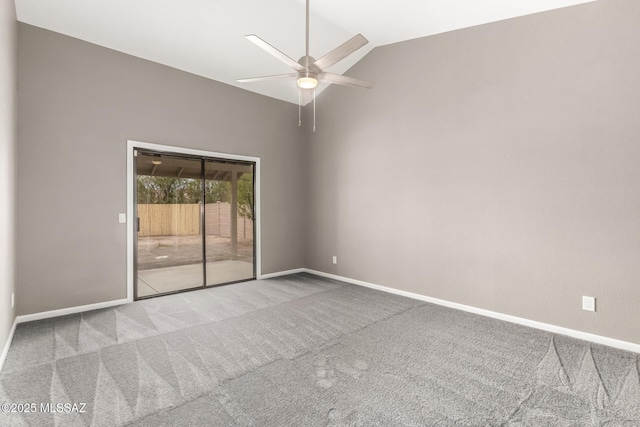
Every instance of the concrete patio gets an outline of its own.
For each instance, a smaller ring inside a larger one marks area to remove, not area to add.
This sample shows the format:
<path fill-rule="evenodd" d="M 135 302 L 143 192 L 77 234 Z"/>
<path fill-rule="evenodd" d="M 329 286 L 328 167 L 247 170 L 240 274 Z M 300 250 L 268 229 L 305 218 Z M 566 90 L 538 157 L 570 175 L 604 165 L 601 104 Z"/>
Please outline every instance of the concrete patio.
<path fill-rule="evenodd" d="M 175 266 L 158 268 L 138 271 L 138 297 L 144 297 L 198 287 L 202 286 L 203 275 L 201 262 L 196 264 Z M 206 264 L 208 286 L 254 278 L 253 264 L 250 262 L 235 260 L 210 262 Z"/>

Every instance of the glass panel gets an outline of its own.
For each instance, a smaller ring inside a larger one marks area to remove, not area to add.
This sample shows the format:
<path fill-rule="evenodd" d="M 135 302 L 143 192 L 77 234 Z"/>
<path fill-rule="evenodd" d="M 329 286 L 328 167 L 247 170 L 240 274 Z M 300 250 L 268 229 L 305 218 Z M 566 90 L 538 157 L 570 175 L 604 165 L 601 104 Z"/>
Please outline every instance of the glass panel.
<path fill-rule="evenodd" d="M 201 228 L 201 199 L 202 195 L 201 160 L 186 159 L 164 155 L 144 154 L 139 152 L 137 159 L 137 210 L 139 221 L 139 228 L 137 240 L 137 297 L 145 297 L 203 286 L 203 250 Z"/>
<path fill-rule="evenodd" d="M 205 195 L 206 271 L 207 285 L 213 285 L 255 278 L 254 267 L 254 205 L 253 164 L 241 164 L 229 162 L 213 161 L 205 161 Z"/>

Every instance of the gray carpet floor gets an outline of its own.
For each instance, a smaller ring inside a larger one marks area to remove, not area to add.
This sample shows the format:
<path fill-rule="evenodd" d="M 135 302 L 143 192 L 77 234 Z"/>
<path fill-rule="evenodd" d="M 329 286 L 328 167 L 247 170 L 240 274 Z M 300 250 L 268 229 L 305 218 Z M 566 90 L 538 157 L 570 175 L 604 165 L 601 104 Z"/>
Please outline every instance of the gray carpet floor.
<path fill-rule="evenodd" d="M 35 413 L 0 413 L 0 426 L 493 426 L 640 426 L 640 361 L 638 355 L 320 277 L 301 274 L 162 297 L 126 305 L 19 325 L 0 377 L 0 403 L 35 404 Z M 79 404 L 59 408 L 55 404 Z"/>

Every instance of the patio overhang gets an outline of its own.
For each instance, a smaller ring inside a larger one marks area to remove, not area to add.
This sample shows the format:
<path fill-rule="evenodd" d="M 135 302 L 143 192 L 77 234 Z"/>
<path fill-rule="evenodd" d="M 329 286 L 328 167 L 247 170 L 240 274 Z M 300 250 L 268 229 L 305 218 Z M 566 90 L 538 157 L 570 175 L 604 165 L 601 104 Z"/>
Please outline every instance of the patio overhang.
<path fill-rule="evenodd" d="M 142 175 L 162 177 L 202 179 L 202 174 L 200 164 L 194 164 L 193 159 L 185 159 L 175 156 L 160 154 L 149 154 L 138 151 L 137 160 L 137 174 Z M 226 181 L 231 182 L 233 173 L 236 172 L 236 179 L 240 178 L 243 174 L 247 173 L 251 174 L 253 171 L 252 165 L 235 162 L 227 162 L 223 160 L 219 160 L 206 159 L 204 163 L 204 169 L 205 179 L 219 181 Z"/>

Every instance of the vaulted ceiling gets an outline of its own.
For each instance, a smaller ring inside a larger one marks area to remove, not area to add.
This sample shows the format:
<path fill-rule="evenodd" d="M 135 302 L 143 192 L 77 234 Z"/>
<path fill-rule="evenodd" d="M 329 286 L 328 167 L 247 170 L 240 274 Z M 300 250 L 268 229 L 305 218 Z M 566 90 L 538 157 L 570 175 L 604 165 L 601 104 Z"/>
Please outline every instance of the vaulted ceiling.
<path fill-rule="evenodd" d="M 236 83 L 237 78 L 287 73 L 292 70 L 243 38 L 248 34 L 256 34 L 296 60 L 305 54 L 305 0 L 26 0 L 15 0 L 19 21 L 57 32 L 271 97 L 294 103 L 299 102 L 295 80 L 279 80 L 255 83 Z M 391 1 L 351 0 L 311 0 L 310 27 L 310 55 L 318 58 L 358 33 L 362 33 L 370 43 L 328 71 L 342 74 L 375 47 L 538 12 L 589 2 L 595 0 L 395 0 Z M 326 87 L 323 83 L 317 90 L 321 91 Z M 344 87 L 344 90 L 363 90 Z"/>

